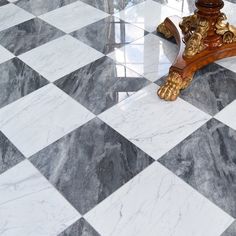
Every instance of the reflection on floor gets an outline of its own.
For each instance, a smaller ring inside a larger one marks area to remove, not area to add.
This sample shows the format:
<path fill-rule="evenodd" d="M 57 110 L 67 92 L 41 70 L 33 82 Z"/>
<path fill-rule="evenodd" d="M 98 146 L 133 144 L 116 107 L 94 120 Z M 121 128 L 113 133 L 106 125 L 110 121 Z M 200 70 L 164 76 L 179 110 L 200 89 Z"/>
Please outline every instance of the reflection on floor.
<path fill-rule="evenodd" d="M 175 15 L 184 16 L 194 11 L 193 0 L 43 0 L 1 0 L 0 5 L 0 236 L 7 236 L 236 236 L 236 77 L 235 58 L 226 59 L 210 65 L 197 72 L 190 87 L 184 91 L 176 102 L 164 102 L 157 97 L 156 93 L 177 53 L 177 47 L 173 40 L 168 41 L 155 33 L 155 28 L 166 16 Z M 226 2 L 224 11 L 228 13 L 230 22 L 235 23 L 236 3 L 232 0 Z"/>

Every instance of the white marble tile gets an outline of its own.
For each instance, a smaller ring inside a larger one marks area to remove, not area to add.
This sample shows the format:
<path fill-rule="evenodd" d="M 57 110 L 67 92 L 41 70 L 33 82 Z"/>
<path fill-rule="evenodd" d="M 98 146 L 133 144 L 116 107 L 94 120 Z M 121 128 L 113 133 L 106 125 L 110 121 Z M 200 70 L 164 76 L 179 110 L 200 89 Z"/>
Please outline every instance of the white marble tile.
<path fill-rule="evenodd" d="M 236 114 L 236 100 L 235 100 L 215 116 L 215 118 L 232 128 L 236 130 L 236 118 L 235 120 Z"/>
<path fill-rule="evenodd" d="M 151 0 L 148 0 L 144 2 L 136 5 L 132 7 L 128 8 L 117 13 L 114 15 L 122 19 L 148 31 L 151 32 L 155 31 L 158 25 L 167 17 L 173 15 L 177 15 L 182 16 L 181 12 L 172 8 L 160 4 Z"/>
<path fill-rule="evenodd" d="M 71 4 L 70 4 L 52 11 L 40 16 L 39 18 L 40 18 L 52 25 L 62 30 L 67 33 L 74 31 L 108 16 L 110 15 L 106 13 L 89 5 L 79 1 L 76 2 Z"/>
<path fill-rule="evenodd" d="M 220 60 L 216 62 L 218 64 L 234 72 L 236 72 L 236 66 L 235 68 L 236 62 L 236 55 L 235 57 L 231 57 Z"/>
<path fill-rule="evenodd" d="M 159 98 L 156 93 L 158 87 L 154 84 L 151 84 L 134 95 L 106 111 L 98 116 L 105 122 L 155 159 L 159 158 L 206 122 L 211 117 L 183 100 L 179 98 L 174 102 L 166 102 L 160 99 Z"/>
<path fill-rule="evenodd" d="M 50 84 L 28 95 L 5 107 L 0 110 L 0 129 L 23 154 L 27 157 L 29 157 L 50 144 L 88 121 L 95 116 L 85 108 L 62 91 L 52 84 Z"/>
<path fill-rule="evenodd" d="M 227 17 L 227 21 L 231 24 L 235 25 L 236 27 L 236 19 L 235 15 L 236 9 L 236 4 L 228 1 L 224 1 L 224 9 L 223 7 L 222 12 L 224 12 L 225 13 Z"/>
<path fill-rule="evenodd" d="M 155 81 L 161 78 L 162 76 L 167 74 L 172 63 L 174 61 L 178 51 L 177 45 L 171 43 L 164 39 L 162 39 L 152 34 L 150 34 L 141 38 L 134 42 L 116 50 L 108 55 L 110 57 L 120 63 L 142 75 L 151 81 Z"/>
<path fill-rule="evenodd" d="M 56 235 L 69 226 L 78 219 L 80 218 L 80 215 L 67 201 L 39 172 L 32 164 L 27 161 L 24 161 L 9 170 L 1 175 L 0 182 L 0 232 L 1 236 L 49 236 Z"/>
<path fill-rule="evenodd" d="M 13 54 L 6 49 L 2 46 L 0 44 L 0 64 L 4 62 L 13 58 L 14 56 L 15 58 L 14 54 Z"/>
<path fill-rule="evenodd" d="M 50 81 L 52 82 L 62 77 L 99 58 L 105 55 L 88 46 L 74 38 L 68 35 L 66 35 L 34 49 L 19 56 L 19 58 Z"/>
<path fill-rule="evenodd" d="M 149 167 L 114 193 L 85 215 L 85 219 L 103 236 L 189 236 L 218 236 L 233 222 L 233 218 L 216 206 L 193 189 L 160 164 L 156 162 Z"/>
<path fill-rule="evenodd" d="M 35 17 L 31 14 L 13 4 L 9 4 L 2 6 L 0 9 L 0 31 L 1 31 L 28 20 L 33 18 Z"/>

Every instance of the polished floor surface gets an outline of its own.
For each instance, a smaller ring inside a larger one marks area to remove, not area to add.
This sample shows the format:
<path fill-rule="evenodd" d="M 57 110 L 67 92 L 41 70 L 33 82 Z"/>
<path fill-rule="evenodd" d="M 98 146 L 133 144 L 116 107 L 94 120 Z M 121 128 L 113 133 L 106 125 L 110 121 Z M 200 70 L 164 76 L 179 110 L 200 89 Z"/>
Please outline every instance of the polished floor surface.
<path fill-rule="evenodd" d="M 173 40 L 167 41 L 155 32 L 156 26 L 168 15 L 187 15 L 194 10 L 194 0 L 18 0 L 0 0 L 0 236 L 236 236 L 236 58 L 225 59 L 209 65 L 197 72 L 190 87 L 183 92 L 176 102 L 166 102 L 159 99 L 156 94 L 158 87 L 163 81 L 177 53 L 177 47 Z M 226 1 L 224 11 L 228 13 L 230 22 L 235 23 L 236 0 Z"/>

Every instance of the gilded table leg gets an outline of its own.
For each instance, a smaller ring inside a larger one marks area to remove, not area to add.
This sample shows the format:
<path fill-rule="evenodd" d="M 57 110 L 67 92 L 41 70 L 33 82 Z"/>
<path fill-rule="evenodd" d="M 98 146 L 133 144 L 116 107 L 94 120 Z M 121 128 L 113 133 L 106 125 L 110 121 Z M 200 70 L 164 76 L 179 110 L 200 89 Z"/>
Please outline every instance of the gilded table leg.
<path fill-rule="evenodd" d="M 176 100 L 179 95 L 181 89 L 183 89 L 187 88 L 190 83 L 192 79 L 193 78 L 183 79 L 179 73 L 173 71 L 172 70 L 168 76 L 167 80 L 160 88 L 157 93 L 158 93 L 159 97 L 168 101 L 172 101 Z"/>

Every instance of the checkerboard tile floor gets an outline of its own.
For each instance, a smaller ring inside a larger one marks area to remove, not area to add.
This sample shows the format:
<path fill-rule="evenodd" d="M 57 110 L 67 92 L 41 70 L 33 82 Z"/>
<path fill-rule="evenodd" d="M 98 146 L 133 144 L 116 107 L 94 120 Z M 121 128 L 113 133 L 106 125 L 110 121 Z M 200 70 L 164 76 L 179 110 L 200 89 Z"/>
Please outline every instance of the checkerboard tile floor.
<path fill-rule="evenodd" d="M 176 102 L 165 102 L 156 97 L 156 91 L 163 80 L 177 52 L 176 44 L 164 39 L 155 33 L 155 28 L 166 16 L 176 14 L 182 16 L 194 10 L 193 0 L 172 0 L 167 2 L 160 0 L 107 0 L 0 0 L 0 236 L 7 236 L 236 236 L 236 58 L 231 58 L 214 63 L 197 72 L 190 87 L 183 92 Z M 235 16 L 236 7 L 235 0 L 226 1 L 225 8 L 232 23 L 236 23 Z"/>

